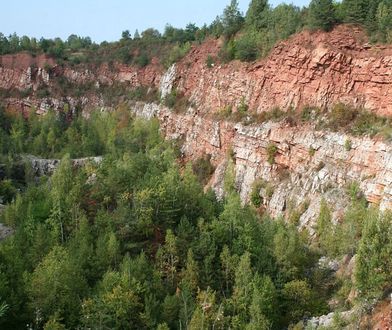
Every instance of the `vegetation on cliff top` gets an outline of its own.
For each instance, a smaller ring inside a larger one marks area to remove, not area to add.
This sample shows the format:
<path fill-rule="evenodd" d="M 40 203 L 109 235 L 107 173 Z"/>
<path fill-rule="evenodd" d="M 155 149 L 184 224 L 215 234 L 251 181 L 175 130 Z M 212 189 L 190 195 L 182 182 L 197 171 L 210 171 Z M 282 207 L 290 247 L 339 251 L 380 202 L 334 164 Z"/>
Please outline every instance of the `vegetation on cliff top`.
<path fill-rule="evenodd" d="M 224 45 L 219 55 L 221 60 L 226 61 L 237 59 L 244 61 L 251 61 L 261 56 L 265 56 L 276 43 L 305 28 L 331 30 L 336 24 L 347 23 L 359 24 L 367 30 L 371 41 L 392 43 L 392 2 L 388 0 L 345 0 L 338 2 L 331 0 L 312 0 L 308 7 L 299 8 L 291 4 L 283 4 L 273 7 L 265 0 L 252 0 L 245 15 L 239 11 L 238 0 L 231 0 L 224 12 L 209 25 L 198 27 L 190 22 L 184 29 L 167 25 L 163 33 L 153 28 L 149 28 L 141 33 L 137 31 L 133 35 L 128 31 L 123 31 L 120 41 L 114 42 L 103 42 L 99 45 L 95 43 L 88 37 L 80 37 L 72 34 L 65 42 L 59 38 L 51 39 L 42 38 L 39 40 L 25 36 L 20 37 L 14 34 L 7 37 L 0 33 L 0 54 L 10 54 L 22 51 L 27 51 L 33 54 L 45 53 L 56 58 L 58 62 L 64 61 L 71 64 L 112 62 L 116 61 L 127 64 L 137 65 L 142 67 L 150 63 L 153 58 L 158 58 L 161 64 L 168 66 L 182 58 L 189 50 L 192 43 L 199 43 L 208 37 L 224 37 Z"/>

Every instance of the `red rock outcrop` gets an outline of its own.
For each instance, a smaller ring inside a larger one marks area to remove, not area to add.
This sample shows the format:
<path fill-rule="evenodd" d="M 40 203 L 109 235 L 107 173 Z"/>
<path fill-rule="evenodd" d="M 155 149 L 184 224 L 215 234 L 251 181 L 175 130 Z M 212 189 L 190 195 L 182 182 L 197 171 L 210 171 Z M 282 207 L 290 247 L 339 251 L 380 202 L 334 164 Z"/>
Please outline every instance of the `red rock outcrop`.
<path fill-rule="evenodd" d="M 252 109 L 258 111 L 266 111 L 277 105 L 285 110 L 291 107 L 297 108 L 306 105 L 327 107 L 339 102 L 350 104 L 357 107 L 364 107 L 380 115 L 392 115 L 392 94 L 389 92 L 392 86 L 392 47 L 373 46 L 367 45 L 365 35 L 359 28 L 344 26 L 340 26 L 330 33 L 306 31 L 278 44 L 267 58 L 250 64 L 245 64 L 235 61 L 225 65 L 217 65 L 211 69 L 206 66 L 207 57 L 216 55 L 219 47 L 217 41 L 211 40 L 199 47 L 195 47 L 181 62 L 178 67 L 177 82 L 180 88 L 205 112 L 216 111 L 227 105 L 238 105 L 243 97 Z"/>
<path fill-rule="evenodd" d="M 368 45 L 366 36 L 360 28 L 349 26 L 339 26 L 330 33 L 305 31 L 276 45 L 267 58 L 250 64 L 234 61 L 227 64 L 217 64 L 209 69 L 206 64 L 208 56 L 217 56 L 222 41 L 211 39 L 201 45 L 195 46 L 176 66 L 173 83 L 190 98 L 197 107 L 199 112 L 208 113 L 215 112 L 228 105 L 237 106 L 244 98 L 252 111 L 267 111 L 276 106 L 286 109 L 293 107 L 298 108 L 305 105 L 327 107 L 339 102 L 366 108 L 380 115 L 392 115 L 392 96 L 389 92 L 392 86 L 392 46 Z M 25 90 L 29 88 L 36 88 L 41 84 L 50 84 L 51 76 L 62 75 L 72 82 L 78 83 L 95 82 L 110 84 L 117 81 L 129 84 L 130 88 L 141 85 L 158 87 L 165 71 L 156 60 L 144 68 L 140 68 L 116 64 L 111 69 L 107 64 L 96 67 L 63 68 L 56 66 L 53 60 L 45 56 L 33 57 L 27 54 L 0 56 L 0 88 Z M 48 65 L 53 68 L 48 73 L 45 69 Z"/>

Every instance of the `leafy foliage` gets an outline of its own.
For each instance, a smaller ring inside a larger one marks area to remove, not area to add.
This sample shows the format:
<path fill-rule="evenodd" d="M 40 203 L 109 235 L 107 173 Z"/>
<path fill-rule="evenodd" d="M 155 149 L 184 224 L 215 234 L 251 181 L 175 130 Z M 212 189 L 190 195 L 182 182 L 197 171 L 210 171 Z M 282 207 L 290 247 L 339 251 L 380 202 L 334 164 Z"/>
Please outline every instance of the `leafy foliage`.
<path fill-rule="evenodd" d="M 104 327 L 117 329 L 128 328 L 200 328 L 201 324 L 226 328 L 231 327 L 254 329 L 260 326 L 280 328 L 305 315 L 325 312 L 318 307 L 308 303 L 308 296 L 320 290 L 308 276 L 317 265 L 313 254 L 295 228 L 266 218 L 262 221 L 253 207 L 242 204 L 236 191 L 234 165 L 227 172 L 227 197 L 219 202 L 211 191 L 204 192 L 200 179 L 193 172 L 210 173 L 212 169 L 206 160 L 201 160 L 193 170 L 191 164 L 180 170 L 171 145 L 160 138 L 157 123 L 132 118 L 122 106 L 114 112 L 93 114 L 89 119 L 78 119 L 73 123 L 59 126 L 58 145 L 51 152 L 63 156 L 61 164 L 52 177 L 20 182 L 20 193 L 8 204 L 0 220 L 15 229 L 15 233 L 0 245 L 0 295 L 8 309 L 0 321 L 2 329 L 14 329 L 29 324 L 34 328 L 58 329 L 84 327 L 95 328 Z M 71 166 L 68 146 L 61 143 L 61 137 L 72 127 L 80 136 L 78 141 L 83 141 L 90 136 L 99 143 L 99 151 L 105 157 L 101 164 L 92 163 L 78 169 Z M 46 117 L 12 121 L 5 132 L 6 136 L 12 135 L 12 127 L 29 136 L 31 127 L 39 135 L 44 127 L 52 127 L 56 117 L 50 114 Z M 305 297 L 300 293 L 292 294 L 285 284 L 293 281 L 307 282 Z M 19 141 L 15 133 L 9 148 L 16 151 L 14 144 L 25 149 L 25 139 Z M 294 311 L 285 309 L 286 301 L 291 303 L 296 299 L 301 302 Z"/>

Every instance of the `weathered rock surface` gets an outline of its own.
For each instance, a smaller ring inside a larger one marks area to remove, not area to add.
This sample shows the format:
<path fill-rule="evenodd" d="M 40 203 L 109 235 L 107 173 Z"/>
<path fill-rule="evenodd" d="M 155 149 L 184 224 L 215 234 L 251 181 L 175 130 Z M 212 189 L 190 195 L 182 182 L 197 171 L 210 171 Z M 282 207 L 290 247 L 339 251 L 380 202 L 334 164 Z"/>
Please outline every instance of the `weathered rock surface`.
<path fill-rule="evenodd" d="M 187 159 L 195 159 L 209 153 L 216 170 L 209 184 L 221 195 L 223 191 L 223 179 L 229 150 L 232 150 L 236 173 L 236 183 L 243 201 L 248 201 L 253 182 L 260 177 L 273 187 L 272 197 L 264 196 L 264 206 L 272 215 L 276 216 L 286 213 L 289 204 L 296 206 L 307 202 L 309 206 L 302 215 L 299 221 L 300 227 L 308 228 L 312 234 L 312 226 L 319 213 L 321 199 L 325 198 L 329 204 L 333 206 L 333 215 L 336 222 L 342 218 L 344 210 L 350 202 L 345 192 L 347 185 L 353 182 L 357 182 L 369 202 L 380 206 L 381 210 L 392 209 L 392 143 L 366 138 L 357 138 L 340 133 L 318 131 L 310 124 L 299 127 L 293 127 L 283 122 L 279 123 L 267 122 L 263 124 L 245 126 L 241 124 L 216 120 L 198 115 L 191 109 L 185 114 L 176 114 L 166 107 L 150 104 L 146 105 L 139 103 L 134 106 L 134 113 L 146 118 L 158 117 L 161 123 L 161 130 L 168 139 L 181 139 L 183 143 L 182 152 Z M 271 143 L 277 147 L 274 165 L 268 162 L 268 147 Z M 346 149 L 345 144 L 348 139 L 352 145 L 350 150 Z"/>
<path fill-rule="evenodd" d="M 351 318 L 355 316 L 356 312 L 354 310 L 350 310 L 352 311 L 348 311 L 339 313 L 330 313 L 330 314 L 312 318 L 307 322 L 307 326 L 306 329 L 321 329 L 330 328 L 335 325 L 335 320 L 342 320 L 346 322 L 351 322 Z"/>
<path fill-rule="evenodd" d="M 26 161 L 30 162 L 31 166 L 32 166 L 33 172 L 36 176 L 51 175 L 59 165 L 61 161 L 60 159 L 45 159 L 36 157 L 34 156 L 28 155 L 23 157 Z M 72 165 L 75 167 L 81 167 L 90 162 L 96 163 L 97 164 L 101 163 L 103 158 L 100 156 L 95 157 L 89 157 L 76 159 L 72 159 Z"/>
<path fill-rule="evenodd" d="M 330 33 L 305 31 L 278 44 L 267 58 L 250 64 L 241 63 L 236 61 L 223 65 L 218 64 L 208 69 L 206 62 L 208 56 L 217 56 L 221 42 L 217 40 L 209 40 L 198 46 L 194 46 L 191 50 L 177 65 L 173 66 L 166 72 L 155 58 L 150 65 L 144 68 L 115 64 L 111 67 L 107 64 L 96 66 L 80 66 L 73 68 L 58 66 L 54 60 L 43 55 L 34 58 L 28 54 L 9 55 L 0 57 L 0 88 L 26 90 L 30 88 L 35 90 L 40 86 L 51 86 L 54 78 L 62 76 L 74 84 L 112 84 L 116 82 L 126 83 L 131 89 L 141 85 L 160 87 L 163 97 L 175 86 L 196 105 L 199 112 L 208 113 L 215 112 L 227 105 L 237 106 L 243 98 L 253 111 L 267 111 L 276 106 L 283 109 L 296 108 L 306 105 L 328 107 L 338 102 L 342 102 L 359 107 L 364 107 L 380 115 L 392 115 L 392 96 L 389 92 L 392 86 L 392 46 L 370 46 L 364 32 L 358 28 L 346 26 L 339 26 Z M 84 103 L 101 105 L 96 98 Z"/>
<path fill-rule="evenodd" d="M 238 62 L 207 68 L 206 61 L 208 56 L 217 54 L 219 46 L 215 40 L 193 49 L 178 65 L 178 86 L 205 112 L 216 111 L 227 105 L 238 105 L 244 97 L 252 110 L 260 112 L 269 110 L 277 105 L 283 109 L 296 108 L 306 105 L 325 107 L 341 102 L 370 109 L 380 115 L 392 115 L 392 97 L 389 92 L 392 82 L 392 48 L 366 45 L 366 37 L 360 29 L 344 26 L 339 26 L 329 34 L 318 32 L 304 32 L 278 44 L 266 59 L 248 65 Z"/>

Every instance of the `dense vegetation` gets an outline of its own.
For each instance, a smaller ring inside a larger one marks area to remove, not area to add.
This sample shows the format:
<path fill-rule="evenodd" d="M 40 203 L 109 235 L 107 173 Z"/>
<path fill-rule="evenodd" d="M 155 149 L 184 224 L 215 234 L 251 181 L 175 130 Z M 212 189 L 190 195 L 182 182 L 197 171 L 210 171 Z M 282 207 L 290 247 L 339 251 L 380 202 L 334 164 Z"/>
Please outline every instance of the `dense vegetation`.
<path fill-rule="evenodd" d="M 360 302 L 379 297 L 391 287 L 392 264 L 385 257 L 392 253 L 391 217 L 368 209 L 355 183 L 347 189 L 353 201 L 341 226 L 332 224 L 328 204 L 322 204 L 316 230 L 318 239 L 312 244 L 306 232 L 297 232 L 296 223 L 306 206 L 290 211 L 289 222 L 271 219 L 251 205 L 243 206 L 235 190 L 233 166 L 228 167 L 225 180 L 226 198 L 219 202 L 212 191 L 203 192 L 204 177 L 211 174 L 208 156 L 189 165 L 178 163 L 176 147 L 161 139 L 157 122 L 134 119 L 127 107 L 121 106 L 113 113 L 94 113 L 90 119 L 77 118 L 71 122 L 53 114 L 27 119 L 0 111 L 1 157 L 9 170 L 18 162 L 19 153 L 31 150 L 46 156 L 62 157 L 61 164 L 52 177 L 37 178 L 26 168 L 20 173 L 5 170 L 2 177 L 0 195 L 8 205 L 1 216 L 1 222 L 15 229 L 15 233 L 0 244 L 0 324 L 2 329 L 41 329 L 89 328 L 94 329 L 224 329 L 279 329 L 301 321 L 306 317 L 329 312 L 328 300 L 334 296 L 342 309 L 351 305 L 346 299 L 352 287 L 360 291 Z M 321 254 L 334 258 L 357 254 L 358 263 L 355 286 L 348 278 L 336 278 L 331 271 L 317 263 Z M 96 154 L 105 155 L 102 164 L 91 163 L 81 168 L 72 168 L 70 156 L 87 156 Z M 267 185 L 258 181 L 255 191 Z M 253 204 L 261 204 L 253 192 Z M 376 277 L 372 269 L 378 269 Z"/>
<path fill-rule="evenodd" d="M 263 211 L 260 190 L 271 198 L 274 191 L 273 183 L 257 180 L 253 185 L 249 205 L 243 205 L 236 190 L 234 167 L 229 154 L 225 180 L 225 198 L 218 200 L 213 191 L 203 189 L 214 170 L 208 154 L 186 165 L 180 156 L 179 141 L 167 142 L 161 138 L 157 120 L 146 121 L 134 118 L 127 106 L 129 100 L 158 101 L 159 97 L 157 90 L 141 87 L 130 91 L 124 86 L 74 85 L 58 77 L 51 88 L 60 96 L 79 96 L 85 93 L 100 93 L 108 106 L 123 103 L 111 112 L 93 112 L 88 119 L 66 107 L 57 113 L 50 111 L 44 116 L 37 116 L 34 108 L 27 117 L 0 109 L 0 205 L 0 222 L 14 229 L 13 235 L 0 242 L 0 329 L 7 329 L 250 329 L 302 329 L 308 317 L 349 309 L 356 303 L 366 312 L 379 299 L 392 290 L 392 215 L 368 206 L 355 182 L 347 186 L 351 204 L 339 223 L 332 222 L 332 207 L 322 201 L 314 236 L 297 228 L 300 217 L 308 207 L 307 202 L 297 207 L 288 203 L 285 218 L 273 219 Z M 0 54 L 28 51 L 34 54 L 45 53 L 70 64 L 114 62 L 145 66 L 156 56 L 166 67 L 184 56 L 193 43 L 202 41 L 207 37 L 222 37 L 224 45 L 218 57 L 222 62 L 237 59 L 249 61 L 265 55 L 276 42 L 304 28 L 329 30 L 341 22 L 360 24 L 366 28 L 372 41 L 390 42 L 392 1 L 344 0 L 340 3 L 327 0 L 313 0 L 307 9 L 285 4 L 272 8 L 266 0 L 252 0 L 245 16 L 239 11 L 237 1 L 233 0 L 210 26 L 199 28 L 190 23 L 184 30 L 167 26 L 163 34 L 153 28 L 133 35 L 124 30 L 121 41 L 96 45 L 89 39 L 72 35 L 65 41 L 0 35 Z M 391 140 L 392 136 L 390 120 L 338 103 L 328 112 L 312 107 L 285 112 L 276 108 L 269 112 L 253 114 L 243 100 L 235 113 L 228 106 L 216 115 L 249 124 L 269 120 L 284 120 L 295 126 L 310 121 L 320 129 L 343 130 L 353 135 L 379 135 Z M 52 177 L 36 177 L 25 154 L 63 159 Z M 336 274 L 328 265 L 328 261 L 350 260 L 354 255 L 356 262 L 355 274 Z M 178 112 L 190 105 L 186 98 L 174 89 L 162 102 Z M 72 165 L 72 158 L 103 155 L 102 163 L 89 162 L 78 169 Z M 33 91 L 0 91 L 0 97 L 22 97 Z M 272 143 L 267 146 L 267 157 L 271 165 L 275 163 L 277 146 Z M 36 92 L 41 96 L 50 95 L 44 87 Z M 346 140 L 345 149 L 351 149 L 351 140 Z M 210 57 L 207 64 L 211 67 L 215 58 Z M 335 328 L 344 326 L 337 321 Z"/>
<path fill-rule="evenodd" d="M 232 0 L 221 15 L 216 18 L 209 26 L 198 27 L 191 23 L 184 28 L 175 28 L 168 24 L 162 34 L 156 29 L 150 28 L 140 33 L 136 30 L 133 36 L 128 30 L 123 32 L 120 40 L 116 42 L 96 44 L 88 37 L 70 36 L 64 41 L 59 38 L 51 39 L 42 38 L 39 40 L 25 36 L 19 37 L 15 33 L 7 37 L 0 33 L 0 55 L 26 51 L 34 54 L 45 53 L 56 58 L 59 63 L 64 61 L 72 64 L 87 63 L 118 62 L 137 65 L 142 67 L 150 63 L 153 57 L 158 58 L 163 65 L 168 66 L 182 58 L 189 50 L 192 43 L 199 43 L 208 37 L 224 37 L 224 46 L 219 55 L 219 59 L 224 62 L 236 59 L 244 61 L 251 61 L 267 54 L 276 42 L 304 29 L 322 29 L 328 31 L 338 24 L 345 23 L 359 24 L 365 28 L 369 35 L 372 42 L 392 43 L 392 2 L 388 0 L 343 0 L 339 2 L 331 0 L 312 0 L 309 6 L 300 8 L 291 4 L 283 4 L 273 7 L 265 0 L 252 0 L 245 15 L 239 11 L 238 0 Z"/>

